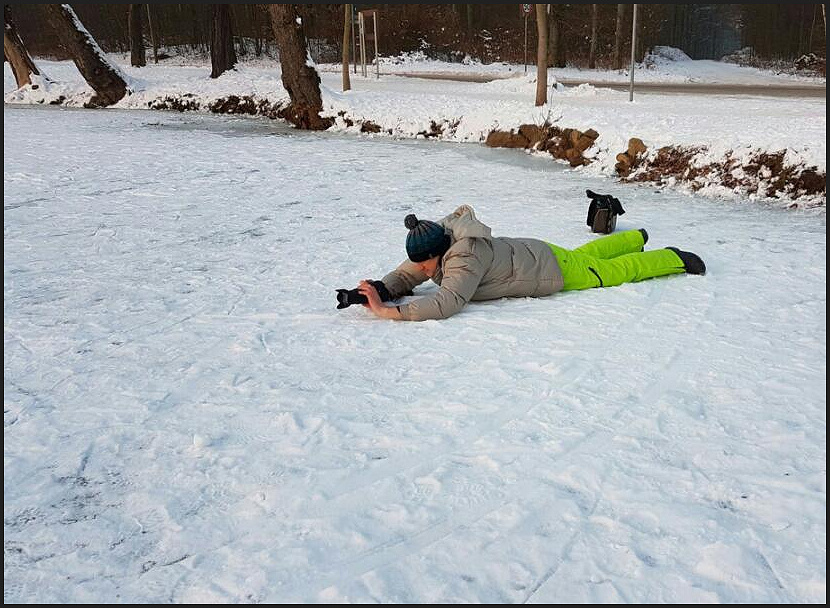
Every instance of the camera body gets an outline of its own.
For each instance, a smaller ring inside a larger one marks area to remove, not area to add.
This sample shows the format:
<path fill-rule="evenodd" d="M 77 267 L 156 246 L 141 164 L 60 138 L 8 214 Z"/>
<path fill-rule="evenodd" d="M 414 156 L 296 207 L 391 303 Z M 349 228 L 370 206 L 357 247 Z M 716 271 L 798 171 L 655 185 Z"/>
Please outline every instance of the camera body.
<path fill-rule="evenodd" d="M 343 309 L 355 304 L 364 304 L 368 303 L 366 296 L 360 293 L 358 289 L 355 288 L 350 290 L 342 289 L 337 289 L 337 309 Z M 382 281 L 370 281 L 377 291 L 382 301 L 388 301 L 392 299 L 388 290 Z"/>

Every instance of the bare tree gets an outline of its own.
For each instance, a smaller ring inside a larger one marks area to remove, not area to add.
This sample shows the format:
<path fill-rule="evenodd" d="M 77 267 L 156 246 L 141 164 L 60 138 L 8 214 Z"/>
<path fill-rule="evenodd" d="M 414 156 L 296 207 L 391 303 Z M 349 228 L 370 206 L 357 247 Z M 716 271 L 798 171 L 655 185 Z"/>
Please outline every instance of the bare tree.
<path fill-rule="evenodd" d="M 147 10 L 148 29 L 150 35 L 153 52 L 154 63 L 158 64 L 158 38 L 155 25 L 155 20 L 153 17 L 153 10 L 152 6 L 149 2 L 146 6 Z"/>
<path fill-rule="evenodd" d="M 589 69 L 596 69 L 597 28 L 598 24 L 598 4 L 591 4 L 591 32 L 589 58 Z"/>
<path fill-rule="evenodd" d="M 61 44 L 73 60 L 79 71 L 96 93 L 86 105 L 94 107 L 111 105 L 117 102 L 127 94 L 126 78 L 119 69 L 106 58 L 100 47 L 83 25 L 69 4 L 47 4 L 47 17 Z"/>
<path fill-rule="evenodd" d="M 320 78 L 315 68 L 310 64 L 307 44 L 302 21 L 297 12 L 296 5 L 280 4 L 269 4 L 268 8 L 276 41 L 279 51 L 283 85 L 289 94 L 290 104 L 281 114 L 299 128 L 321 130 L 328 128 L 332 123 L 331 119 L 321 118 L 322 100 L 320 89 Z"/>
<path fill-rule="evenodd" d="M 560 31 L 558 14 L 559 8 L 557 4 L 550 4 L 550 17 L 548 21 L 548 34 L 547 38 L 548 48 L 548 67 L 556 67 L 559 61 L 560 47 Z"/>
<path fill-rule="evenodd" d="M 263 49 L 263 39 L 262 39 L 260 22 L 259 18 L 261 9 L 261 5 L 251 5 L 246 5 L 249 20 L 253 31 L 254 43 L 254 52 L 257 57 L 261 56 Z"/>
<path fill-rule="evenodd" d="M 229 4 L 215 4 L 210 6 L 212 10 L 211 33 L 211 61 L 212 67 L 211 78 L 217 78 L 224 72 L 233 68 L 237 61 L 236 54 L 234 48 Z"/>
<path fill-rule="evenodd" d="M 562 68 L 566 67 L 566 53 L 567 47 L 564 34 L 564 11 L 568 5 L 550 4 L 547 17 L 548 49 L 548 65 L 551 67 L 558 67 Z"/>
<path fill-rule="evenodd" d="M 41 76 L 40 72 L 27 50 L 13 23 L 10 5 L 4 5 L 4 57 L 10 63 L 18 88 L 31 84 L 33 88 L 37 88 L 38 84 L 32 84 L 31 75 Z"/>
<path fill-rule="evenodd" d="M 538 106 L 544 105 L 547 101 L 547 76 L 548 64 L 547 41 L 547 4 L 535 4 L 536 13 L 538 41 L 537 46 L 537 81 L 535 105 Z"/>
<path fill-rule="evenodd" d="M 622 69 L 622 63 L 623 59 L 622 54 L 622 48 L 624 33 L 625 4 L 617 4 L 617 13 L 615 35 L 614 58 L 614 69 L 617 70 Z"/>
<path fill-rule="evenodd" d="M 131 66 L 136 67 L 141 67 L 146 65 L 146 59 L 143 36 L 142 4 L 129 4 L 128 14 L 129 32 L 131 55 Z"/>
<path fill-rule="evenodd" d="M 344 92 L 351 89 L 349 70 L 349 54 L 350 36 L 352 17 L 352 4 L 344 4 L 344 22 L 343 35 L 342 58 L 342 87 Z"/>

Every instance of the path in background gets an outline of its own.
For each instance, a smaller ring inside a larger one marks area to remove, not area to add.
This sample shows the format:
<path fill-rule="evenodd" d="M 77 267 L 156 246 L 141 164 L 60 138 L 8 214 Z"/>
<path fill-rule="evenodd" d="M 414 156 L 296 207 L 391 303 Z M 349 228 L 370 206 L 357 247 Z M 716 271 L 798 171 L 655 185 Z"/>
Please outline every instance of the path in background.
<path fill-rule="evenodd" d="M 693 83 L 635 82 L 635 92 L 694 94 L 763 96 L 784 97 L 826 97 L 826 86 L 816 85 L 792 85 L 770 84 L 757 85 L 743 84 Z M 483 83 L 517 77 L 516 75 L 458 73 L 402 72 L 382 75 L 394 75 L 411 78 Z M 629 91 L 629 84 L 596 80 L 563 79 L 556 80 L 566 86 L 577 86 L 583 84 L 589 84 L 596 87 L 625 91 Z"/>

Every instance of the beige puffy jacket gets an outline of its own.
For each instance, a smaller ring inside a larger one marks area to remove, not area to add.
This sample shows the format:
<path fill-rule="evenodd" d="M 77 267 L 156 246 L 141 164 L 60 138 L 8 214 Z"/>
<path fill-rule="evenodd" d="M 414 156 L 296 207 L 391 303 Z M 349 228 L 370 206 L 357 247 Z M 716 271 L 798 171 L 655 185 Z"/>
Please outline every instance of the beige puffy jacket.
<path fill-rule="evenodd" d="M 535 239 L 521 239 L 492 236 L 490 228 L 477 219 L 471 206 L 462 205 L 451 214 L 439 221 L 451 236 L 451 246 L 442 258 L 433 280 L 441 287 L 435 293 L 398 307 L 404 319 L 415 321 L 447 318 L 458 312 L 471 300 L 487 300 L 505 297 L 533 297 L 550 295 L 562 289 L 563 281 L 557 260 L 546 242 Z M 393 298 L 400 296 L 428 279 L 413 262 L 407 260 L 382 279 Z"/>

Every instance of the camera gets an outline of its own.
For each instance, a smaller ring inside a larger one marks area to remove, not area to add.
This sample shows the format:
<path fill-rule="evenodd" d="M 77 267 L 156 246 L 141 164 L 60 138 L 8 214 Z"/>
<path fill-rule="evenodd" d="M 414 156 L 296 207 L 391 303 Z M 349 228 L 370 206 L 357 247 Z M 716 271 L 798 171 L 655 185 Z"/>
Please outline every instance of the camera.
<path fill-rule="evenodd" d="M 342 309 L 354 304 L 366 304 L 368 301 L 365 295 L 361 294 L 357 288 L 349 290 L 343 289 L 337 289 L 337 309 Z M 388 301 L 392 299 L 391 295 L 385 285 L 382 281 L 370 281 L 377 291 L 382 301 Z"/>

